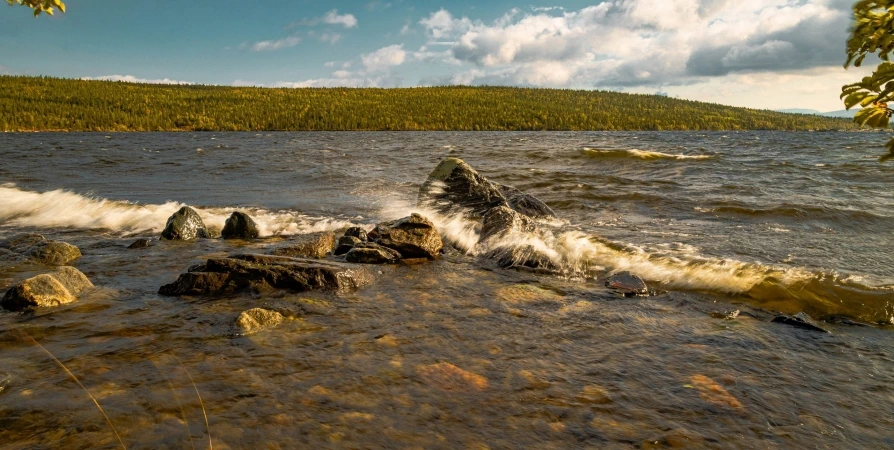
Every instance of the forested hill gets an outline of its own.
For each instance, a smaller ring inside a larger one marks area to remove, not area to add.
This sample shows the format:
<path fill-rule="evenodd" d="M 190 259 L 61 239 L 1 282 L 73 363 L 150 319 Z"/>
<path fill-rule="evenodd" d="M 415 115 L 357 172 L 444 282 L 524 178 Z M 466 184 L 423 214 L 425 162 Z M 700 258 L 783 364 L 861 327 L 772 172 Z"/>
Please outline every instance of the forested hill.
<path fill-rule="evenodd" d="M 593 91 L 493 87 L 441 87 L 392 89 L 354 88 L 309 89 L 157 85 L 35 77 L 0 76 L 0 131 L 153 131 L 176 130 L 192 131 L 331 130 L 750 130 L 824 130 L 857 128 L 850 120 L 738 108 L 651 95 L 640 95 Z"/>

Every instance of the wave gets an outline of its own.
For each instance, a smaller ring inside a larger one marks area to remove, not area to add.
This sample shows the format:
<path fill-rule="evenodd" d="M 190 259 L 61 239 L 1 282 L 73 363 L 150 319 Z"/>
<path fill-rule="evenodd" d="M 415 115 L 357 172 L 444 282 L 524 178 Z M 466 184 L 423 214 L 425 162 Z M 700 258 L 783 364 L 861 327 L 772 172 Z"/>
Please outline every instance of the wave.
<path fill-rule="evenodd" d="M 789 204 L 782 204 L 771 206 L 761 207 L 737 203 L 717 204 L 706 207 L 695 207 L 696 211 L 713 214 L 761 218 L 784 218 L 802 220 L 821 220 L 847 224 L 860 223 L 890 223 L 890 218 L 877 215 L 870 212 L 853 209 L 845 209 L 828 206 L 820 206 Z"/>
<path fill-rule="evenodd" d="M 162 231 L 169 217 L 185 204 L 171 201 L 161 204 L 140 204 L 87 196 L 64 190 L 41 192 L 23 190 L 12 184 L 2 184 L 0 188 L 0 225 L 39 228 L 70 228 L 104 230 L 130 235 L 144 233 L 158 233 Z M 203 208 L 193 206 L 210 230 L 220 230 L 231 213 L 237 209 L 247 213 L 257 222 L 261 236 L 285 235 L 335 230 L 355 225 L 350 221 L 326 217 L 314 217 L 291 211 L 274 211 L 258 208 Z"/>
<path fill-rule="evenodd" d="M 648 160 L 706 160 L 716 158 L 712 155 L 697 155 L 671 154 L 653 151 L 635 149 L 613 150 L 586 148 L 581 149 L 581 154 L 587 157 L 593 158 L 616 159 L 631 158 L 635 159 Z"/>

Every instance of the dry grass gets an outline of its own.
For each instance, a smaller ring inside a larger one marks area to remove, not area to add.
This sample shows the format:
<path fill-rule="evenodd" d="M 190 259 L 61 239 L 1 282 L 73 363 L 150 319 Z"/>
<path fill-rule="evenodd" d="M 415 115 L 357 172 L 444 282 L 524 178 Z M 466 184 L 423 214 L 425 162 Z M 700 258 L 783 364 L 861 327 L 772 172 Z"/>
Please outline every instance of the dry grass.
<path fill-rule="evenodd" d="M 186 373 L 195 391 L 199 401 L 203 414 L 206 426 L 206 430 L 208 435 L 209 443 L 209 449 L 213 450 L 213 446 L 209 423 L 206 411 L 201 396 L 197 387 L 190 373 L 186 367 L 182 362 L 177 356 L 172 354 L 172 355 L 177 361 Z"/>

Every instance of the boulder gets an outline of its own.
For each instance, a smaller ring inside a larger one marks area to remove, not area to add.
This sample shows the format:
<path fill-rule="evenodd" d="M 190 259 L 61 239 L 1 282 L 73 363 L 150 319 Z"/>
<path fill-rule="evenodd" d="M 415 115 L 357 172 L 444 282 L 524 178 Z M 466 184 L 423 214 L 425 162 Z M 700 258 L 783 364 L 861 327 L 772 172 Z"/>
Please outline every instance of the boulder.
<path fill-rule="evenodd" d="M 492 237 L 503 237 L 510 233 L 528 233 L 536 231 L 536 227 L 532 220 L 505 206 L 500 206 L 491 209 L 484 214 L 482 221 L 482 225 L 480 235 L 480 241 L 485 241 Z"/>
<path fill-rule="evenodd" d="M 378 224 L 374 231 L 377 237 L 375 242 L 383 246 L 398 251 L 403 258 L 426 258 L 433 259 L 438 257 L 443 247 L 443 242 L 439 232 L 435 228 L 432 222 L 418 214 L 413 213 L 411 216 L 394 221 Z"/>
<path fill-rule="evenodd" d="M 442 213 L 448 214 L 463 210 L 468 215 L 474 218 L 479 218 L 494 207 L 504 206 L 533 218 L 552 218 L 556 216 L 549 207 L 539 200 L 512 187 L 491 182 L 482 176 L 465 162 L 457 158 L 446 158 L 436 167 L 420 189 L 419 202 L 421 206 L 432 208 Z"/>
<path fill-rule="evenodd" d="M 314 258 L 320 259 L 324 258 L 334 250 L 336 245 L 335 234 L 331 232 L 321 232 L 295 236 L 287 241 L 272 249 L 268 253 L 272 255 L 279 256 Z"/>
<path fill-rule="evenodd" d="M 224 239 L 253 239 L 258 237 L 260 233 L 257 225 L 253 219 L 245 213 L 236 211 L 232 213 L 230 217 L 226 220 L 225 225 L 220 235 Z"/>
<path fill-rule="evenodd" d="M 355 237 L 364 242 L 369 241 L 368 233 L 362 228 L 358 227 L 352 227 L 345 230 L 344 236 L 349 237 Z"/>
<path fill-rule="evenodd" d="M 401 258 L 401 254 L 395 250 L 373 243 L 357 243 L 346 255 L 346 261 L 353 263 L 366 264 L 390 264 L 397 263 Z"/>
<path fill-rule="evenodd" d="M 276 327 L 284 321 L 284 316 L 279 312 L 258 308 L 254 308 L 243 312 L 238 316 L 235 322 L 236 326 L 240 329 L 243 334 L 248 334 Z"/>
<path fill-rule="evenodd" d="M 778 315 L 772 319 L 772 322 L 777 323 L 781 323 L 800 328 L 821 332 L 830 333 L 829 331 L 823 328 L 808 315 L 803 312 L 801 312 L 793 316 L 783 315 Z"/>
<path fill-rule="evenodd" d="M 61 241 L 43 241 L 32 246 L 24 252 L 24 256 L 36 262 L 48 265 L 65 265 L 81 257 L 82 255 L 78 247 Z"/>
<path fill-rule="evenodd" d="M 210 236 L 201 218 L 195 210 L 187 206 L 184 206 L 170 217 L 167 222 L 165 228 L 161 234 L 161 239 L 168 240 L 194 240 L 198 238 L 208 238 Z"/>
<path fill-rule="evenodd" d="M 18 311 L 28 308 L 57 306 L 74 302 L 76 298 L 75 296 L 93 285 L 85 275 L 73 267 L 60 267 L 56 271 L 46 274 L 42 274 L 25 280 L 11 287 L 0 301 L 0 306 L 11 311 Z"/>
<path fill-rule="evenodd" d="M 322 289 L 341 291 L 351 291 L 368 284 L 373 280 L 370 273 L 364 269 L 348 264 L 310 259 L 253 254 L 231 256 L 226 258 L 211 258 L 204 264 L 190 268 L 190 272 L 184 273 L 173 283 L 161 287 L 158 293 L 169 296 L 223 294 L 231 293 L 250 288 L 258 290 L 279 289 L 301 292 Z"/>
<path fill-rule="evenodd" d="M 649 295 L 648 286 L 642 278 L 632 274 L 628 271 L 624 271 L 610 276 L 605 282 L 605 286 L 627 297 L 640 296 L 645 296 Z"/>
<path fill-rule="evenodd" d="M 359 238 L 353 236 L 349 236 L 345 235 L 339 239 L 337 246 L 334 252 L 334 255 L 339 256 L 344 255 L 357 245 L 365 242 Z"/>
<path fill-rule="evenodd" d="M 502 268 L 531 269 L 547 271 L 554 271 L 558 269 L 550 257 L 532 246 L 528 245 L 517 246 L 511 245 L 506 246 L 500 246 L 493 249 L 486 253 L 486 257 L 496 260 L 497 264 Z"/>
<path fill-rule="evenodd" d="M 41 235 L 33 233 L 21 233 L 13 236 L 0 242 L 0 248 L 4 248 L 16 253 L 21 254 L 25 253 L 29 248 L 39 243 L 49 242 L 48 239 Z"/>
<path fill-rule="evenodd" d="M 147 248 L 151 246 L 151 241 L 147 239 L 138 239 L 131 244 L 126 248 L 131 249 L 140 249 Z"/>

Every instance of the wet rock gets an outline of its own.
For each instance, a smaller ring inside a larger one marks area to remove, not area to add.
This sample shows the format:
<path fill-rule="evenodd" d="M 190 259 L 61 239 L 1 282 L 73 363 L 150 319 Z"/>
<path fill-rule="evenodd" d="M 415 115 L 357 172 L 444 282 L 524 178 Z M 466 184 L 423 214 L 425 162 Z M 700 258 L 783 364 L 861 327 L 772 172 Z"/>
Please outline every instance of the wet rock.
<path fill-rule="evenodd" d="M 369 241 L 368 233 L 362 228 L 358 227 L 352 227 L 345 230 L 344 236 L 349 237 L 354 237 L 364 242 Z"/>
<path fill-rule="evenodd" d="M 74 245 L 58 241 L 45 241 L 34 245 L 24 252 L 24 256 L 38 263 L 49 265 L 65 265 L 81 257 L 81 251 Z"/>
<path fill-rule="evenodd" d="M 499 288 L 495 293 L 495 297 L 502 301 L 514 304 L 543 303 L 552 303 L 561 302 L 564 298 L 564 296 L 553 291 L 528 284 L 518 284 Z"/>
<path fill-rule="evenodd" d="M 532 196 L 523 193 L 517 189 L 491 182 L 479 174 L 465 162 L 457 158 L 445 158 L 432 172 L 420 190 L 419 205 L 433 208 L 443 213 L 452 213 L 462 209 L 471 217 L 479 218 L 492 208 L 504 206 L 533 218 L 555 217 L 554 212 L 546 205 Z"/>
<path fill-rule="evenodd" d="M 443 242 L 440 234 L 435 228 L 433 223 L 421 215 L 413 213 L 411 216 L 394 221 L 378 224 L 375 229 L 376 243 L 397 251 L 403 258 L 426 258 L 433 259 L 439 257 L 443 246 Z"/>
<path fill-rule="evenodd" d="M 176 282 L 161 287 L 158 293 L 169 296 L 222 294 L 231 293 L 250 288 L 258 290 L 280 289 L 301 292 L 322 289 L 341 291 L 350 291 L 371 283 L 372 277 L 369 272 L 360 267 L 348 264 L 300 258 L 252 254 L 247 254 L 221 258 L 211 258 L 205 264 L 189 269 L 192 271 L 181 275 Z"/>
<path fill-rule="evenodd" d="M 168 240 L 194 240 L 198 238 L 206 238 L 210 237 L 206 227 L 201 218 L 195 210 L 187 206 L 184 206 L 170 217 L 167 222 L 165 228 L 161 234 L 161 239 Z"/>
<path fill-rule="evenodd" d="M 592 404 L 604 404 L 611 403 L 612 400 L 607 390 L 601 386 L 595 385 L 584 386 L 582 391 L 576 396 L 577 400 L 583 403 Z"/>
<path fill-rule="evenodd" d="M 731 320 L 735 320 L 740 314 L 740 310 L 736 310 L 728 312 L 710 312 L 711 317 L 718 319 Z"/>
<path fill-rule="evenodd" d="M 346 261 L 353 263 L 366 264 L 390 264 L 397 263 L 401 258 L 401 254 L 394 250 L 374 243 L 364 243 L 362 242 L 357 244 L 346 253 Z"/>
<path fill-rule="evenodd" d="M 18 311 L 29 308 L 42 307 L 51 307 L 71 303 L 76 300 L 76 295 L 93 285 L 85 275 L 73 267 L 61 267 L 53 272 L 39 275 L 25 280 L 11 287 L 0 301 L 0 306 L 11 311 Z"/>
<path fill-rule="evenodd" d="M 627 297 L 640 296 L 644 296 L 649 295 L 648 287 L 643 279 L 626 271 L 611 275 L 605 282 L 605 286 Z"/>
<path fill-rule="evenodd" d="M 15 253 L 22 254 L 26 252 L 31 247 L 37 244 L 48 242 L 48 239 L 41 235 L 33 233 L 24 233 L 20 234 L 17 234 L 0 242 L 0 248 L 7 249 Z"/>
<path fill-rule="evenodd" d="M 269 251 L 269 254 L 279 256 L 300 257 L 321 259 L 332 253 L 336 245 L 335 234 L 331 232 L 321 232 L 295 236 Z"/>
<path fill-rule="evenodd" d="M 804 312 L 801 312 L 793 316 L 783 315 L 778 315 L 772 319 L 772 322 L 781 323 L 800 328 L 816 331 L 831 333 L 822 327 Z"/>
<path fill-rule="evenodd" d="M 502 206 L 493 208 L 485 213 L 482 220 L 482 226 L 480 234 L 480 240 L 485 241 L 493 237 L 505 237 L 509 234 L 514 233 L 529 233 L 536 230 L 536 226 L 532 220 L 505 206 Z"/>
<path fill-rule="evenodd" d="M 260 233 L 257 225 L 251 217 L 245 213 L 236 211 L 232 213 L 230 217 L 226 220 L 225 225 L 220 235 L 224 239 L 253 239 L 258 237 Z"/>
<path fill-rule="evenodd" d="M 416 372 L 423 380 L 427 384 L 445 391 L 452 392 L 464 392 L 468 393 L 482 391 L 488 388 L 488 380 L 480 375 L 464 370 L 452 364 L 445 362 L 441 362 L 436 364 L 416 367 Z"/>
<path fill-rule="evenodd" d="M 502 268 L 530 269 L 549 272 L 557 270 L 557 267 L 549 256 L 532 246 L 527 245 L 519 246 L 510 246 L 498 247 L 488 252 L 486 257 L 496 260 L 497 264 Z"/>
<path fill-rule="evenodd" d="M 339 256 L 343 255 L 349 252 L 356 245 L 364 243 L 364 241 L 358 238 L 353 236 L 349 236 L 345 235 L 339 239 L 335 250 L 333 255 Z"/>
<path fill-rule="evenodd" d="M 147 248 L 151 246 L 151 241 L 147 239 L 138 239 L 127 247 L 129 249 L 140 249 Z"/>
<path fill-rule="evenodd" d="M 737 409 L 745 408 L 742 403 L 711 378 L 701 374 L 691 376 L 690 379 L 692 385 L 699 393 L 700 398 L 711 404 L 718 406 L 722 406 Z"/>
<path fill-rule="evenodd" d="M 255 308 L 242 312 L 237 318 L 235 324 L 244 334 L 248 334 L 276 327 L 284 321 L 284 316 L 278 312 L 259 308 Z"/>

